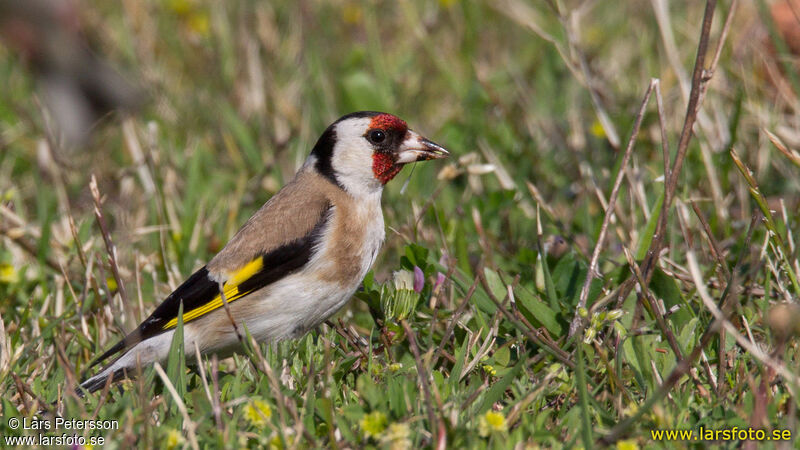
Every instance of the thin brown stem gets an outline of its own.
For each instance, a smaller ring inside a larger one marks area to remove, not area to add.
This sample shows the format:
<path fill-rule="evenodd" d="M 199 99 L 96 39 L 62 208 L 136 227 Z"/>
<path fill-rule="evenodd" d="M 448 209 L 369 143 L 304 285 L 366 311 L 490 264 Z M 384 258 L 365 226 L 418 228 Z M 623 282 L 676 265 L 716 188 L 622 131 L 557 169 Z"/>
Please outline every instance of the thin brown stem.
<path fill-rule="evenodd" d="M 660 87 L 660 80 L 656 80 L 655 92 L 657 109 L 659 121 L 659 126 L 661 138 L 661 142 L 664 170 L 664 181 L 668 180 L 671 176 L 670 161 L 670 154 L 668 137 L 667 133 L 666 116 L 663 103 L 663 99 Z"/>
<path fill-rule="evenodd" d="M 101 208 L 101 199 L 96 179 L 93 174 L 90 181 L 90 189 L 94 203 L 94 213 L 103 238 L 108 256 L 109 262 L 113 276 L 117 285 L 117 289 L 120 295 L 122 301 L 123 307 L 127 309 L 129 305 L 127 293 L 119 271 L 117 260 L 117 253 L 116 248 L 113 243 L 104 218 Z M 131 314 L 129 317 L 133 317 Z"/>
<path fill-rule="evenodd" d="M 655 79 L 651 81 L 642 101 L 636 117 L 632 132 L 627 144 L 625 152 L 610 195 L 603 220 L 595 247 L 592 256 L 586 278 L 582 287 L 578 303 L 574 317 L 570 325 L 569 334 L 570 338 L 579 330 L 581 323 L 581 317 L 578 311 L 586 307 L 591 281 L 598 275 L 597 270 L 598 262 L 600 253 L 604 245 L 610 221 L 614 213 L 616 202 L 625 173 L 625 169 L 630 159 L 637 136 L 643 120 L 647 104 L 657 83 Z"/>
<path fill-rule="evenodd" d="M 690 202 L 690 203 L 695 214 L 700 222 L 708 242 L 711 255 L 714 257 L 724 274 L 725 278 L 730 277 L 730 271 L 726 264 L 721 252 L 720 247 L 711 230 L 710 226 L 695 201 Z"/>
<path fill-rule="evenodd" d="M 693 135 L 693 126 L 696 121 L 700 105 L 700 91 L 703 84 L 709 81 L 711 77 L 704 77 L 704 63 L 708 48 L 710 30 L 717 0 L 707 0 L 692 78 L 692 84 L 683 127 L 678 142 L 676 155 L 670 170 L 669 176 L 665 176 L 665 183 L 664 199 L 653 239 L 648 250 L 644 261 L 640 267 L 646 283 L 649 283 L 658 257 L 665 244 L 665 235 L 669 212 L 678 183 L 678 179 Z M 720 40 L 720 46 L 725 40 Z M 628 292 L 624 292 L 626 297 Z"/>
<path fill-rule="evenodd" d="M 648 288 L 639 269 L 638 265 L 634 261 L 633 256 L 626 247 L 624 250 L 630 268 L 639 284 L 641 290 L 640 301 L 647 301 L 651 311 L 662 334 L 667 340 L 678 361 L 684 360 L 684 358 L 676 339 L 672 331 L 669 327 L 656 300 Z"/>

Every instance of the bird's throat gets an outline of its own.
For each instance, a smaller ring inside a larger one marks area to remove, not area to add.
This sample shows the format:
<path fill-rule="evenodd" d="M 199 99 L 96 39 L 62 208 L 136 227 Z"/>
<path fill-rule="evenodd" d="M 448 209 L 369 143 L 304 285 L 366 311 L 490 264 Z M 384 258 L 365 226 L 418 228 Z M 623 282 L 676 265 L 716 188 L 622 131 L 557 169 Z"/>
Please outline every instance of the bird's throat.
<path fill-rule="evenodd" d="M 379 180 L 384 185 L 398 174 L 402 169 L 402 164 L 396 164 L 391 154 L 383 152 L 375 152 L 373 155 L 373 164 L 372 166 L 375 178 Z"/>

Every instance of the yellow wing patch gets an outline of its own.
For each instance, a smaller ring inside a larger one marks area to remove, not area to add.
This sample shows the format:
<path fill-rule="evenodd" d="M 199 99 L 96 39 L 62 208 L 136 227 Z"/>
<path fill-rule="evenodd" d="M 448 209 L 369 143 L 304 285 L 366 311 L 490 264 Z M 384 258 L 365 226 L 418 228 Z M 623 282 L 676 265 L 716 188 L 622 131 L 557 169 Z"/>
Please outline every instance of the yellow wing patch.
<path fill-rule="evenodd" d="M 250 262 L 241 268 L 229 274 L 229 279 L 223 285 L 223 290 L 226 302 L 230 303 L 248 294 L 251 291 L 240 291 L 239 286 L 244 282 L 260 271 L 263 267 L 263 258 L 259 257 Z M 223 306 L 222 295 L 217 295 L 212 301 L 183 314 L 183 322 L 186 323 Z M 163 329 L 169 329 L 177 326 L 177 316 L 164 325 Z"/>

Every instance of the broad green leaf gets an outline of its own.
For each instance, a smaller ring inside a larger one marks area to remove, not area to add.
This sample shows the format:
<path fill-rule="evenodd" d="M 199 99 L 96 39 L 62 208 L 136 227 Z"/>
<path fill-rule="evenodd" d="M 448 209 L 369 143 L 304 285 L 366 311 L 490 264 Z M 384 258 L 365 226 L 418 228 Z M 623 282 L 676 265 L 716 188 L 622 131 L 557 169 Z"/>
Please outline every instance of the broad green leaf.
<path fill-rule="evenodd" d="M 449 378 L 454 389 L 458 385 L 460 378 L 461 371 L 463 370 L 464 365 L 467 354 L 468 339 L 465 338 L 462 343 L 462 344 L 457 350 L 454 356 L 455 362 L 451 371 Z"/>
<path fill-rule="evenodd" d="M 505 367 L 509 364 L 510 358 L 510 351 L 508 345 L 503 345 L 496 350 L 493 356 L 495 363 L 499 366 Z"/>
<path fill-rule="evenodd" d="M 680 307 L 673 313 L 668 318 L 680 328 L 696 315 L 686 302 L 675 279 L 665 274 L 662 269 L 656 267 L 650 283 L 650 288 L 653 294 L 664 301 L 665 308 L 669 310 L 676 306 Z"/>
<path fill-rule="evenodd" d="M 651 210 L 650 217 L 645 227 L 641 232 L 639 239 L 639 245 L 637 246 L 636 257 L 635 255 L 637 261 L 641 261 L 645 258 L 647 250 L 648 250 L 651 244 L 660 215 L 664 198 L 664 192 L 662 191 Z"/>
<path fill-rule="evenodd" d="M 537 298 L 525 288 L 519 288 L 515 290 L 516 301 L 520 311 L 533 326 L 541 325 L 545 327 L 552 336 L 560 336 L 563 332 L 562 328 L 557 319 L 556 314 L 549 306 Z"/>
<path fill-rule="evenodd" d="M 489 288 L 492 294 L 497 301 L 502 303 L 507 294 L 505 285 L 498 274 L 492 270 L 488 268 L 484 268 L 484 274 Z"/>

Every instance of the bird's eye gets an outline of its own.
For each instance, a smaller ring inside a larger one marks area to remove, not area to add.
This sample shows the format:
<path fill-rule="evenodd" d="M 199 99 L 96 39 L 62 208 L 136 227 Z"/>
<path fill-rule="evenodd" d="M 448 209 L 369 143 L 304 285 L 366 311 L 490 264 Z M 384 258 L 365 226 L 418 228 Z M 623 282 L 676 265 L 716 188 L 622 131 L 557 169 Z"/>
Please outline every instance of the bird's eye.
<path fill-rule="evenodd" d="M 368 137 L 369 141 L 375 144 L 379 144 L 383 142 L 386 138 L 386 135 L 384 131 L 375 129 L 377 130 L 372 130 L 368 133 Z"/>

